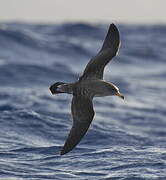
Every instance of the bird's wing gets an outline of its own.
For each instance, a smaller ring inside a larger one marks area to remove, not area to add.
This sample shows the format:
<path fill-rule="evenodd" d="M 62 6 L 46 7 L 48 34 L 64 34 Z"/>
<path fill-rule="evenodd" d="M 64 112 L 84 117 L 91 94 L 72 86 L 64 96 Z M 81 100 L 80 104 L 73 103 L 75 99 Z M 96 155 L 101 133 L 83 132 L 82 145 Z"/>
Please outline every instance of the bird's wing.
<path fill-rule="evenodd" d="M 60 154 L 62 155 L 67 153 L 73 149 L 80 141 L 86 133 L 89 127 L 94 116 L 94 112 L 93 107 L 92 100 L 81 96 L 73 96 L 71 108 L 73 119 L 73 125 L 71 130 L 65 143 L 63 148 L 62 149 Z"/>
<path fill-rule="evenodd" d="M 106 66 L 113 57 L 116 56 L 117 53 L 120 45 L 120 37 L 119 32 L 117 28 L 114 24 L 111 24 L 110 26 L 107 34 L 102 47 L 98 54 L 93 58 L 90 60 L 85 69 L 82 76 L 81 76 L 79 80 L 90 79 L 103 79 L 103 75 L 105 66 Z"/>

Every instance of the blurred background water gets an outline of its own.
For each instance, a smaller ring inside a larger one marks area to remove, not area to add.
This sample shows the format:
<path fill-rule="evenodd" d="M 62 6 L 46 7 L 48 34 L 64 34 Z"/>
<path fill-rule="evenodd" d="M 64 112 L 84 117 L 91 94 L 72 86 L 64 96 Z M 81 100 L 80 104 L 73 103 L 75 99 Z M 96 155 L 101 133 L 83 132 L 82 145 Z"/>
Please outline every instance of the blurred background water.
<path fill-rule="evenodd" d="M 125 102 L 118 97 L 96 98 L 94 101 L 94 106 L 96 113 L 94 119 L 88 132 L 79 145 L 71 152 L 64 156 L 60 156 L 59 152 L 64 143 L 72 124 L 70 112 L 71 95 L 62 95 L 52 96 L 49 90 L 49 86 L 57 81 L 71 82 L 76 81 L 83 71 L 90 58 L 94 56 L 99 50 L 108 29 L 109 24 L 80 24 L 82 23 L 54 24 L 51 25 L 45 24 L 1 23 L 0 28 L 0 141 L 0 180 L 40 180 L 87 179 L 116 180 L 114 179 L 133 180 L 141 180 L 166 179 L 166 85 L 166 65 L 165 61 L 166 33 L 166 26 L 162 25 L 127 25 L 119 24 L 118 27 L 120 31 L 122 44 L 118 55 L 107 67 L 105 73 L 105 79 L 117 85 L 125 96 Z"/>

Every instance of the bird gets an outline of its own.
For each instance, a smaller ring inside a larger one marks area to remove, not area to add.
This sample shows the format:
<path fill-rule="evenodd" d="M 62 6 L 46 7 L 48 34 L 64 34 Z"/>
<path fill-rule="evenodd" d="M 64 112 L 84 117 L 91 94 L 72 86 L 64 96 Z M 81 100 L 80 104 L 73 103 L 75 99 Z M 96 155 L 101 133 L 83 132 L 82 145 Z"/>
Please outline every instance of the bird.
<path fill-rule="evenodd" d="M 105 67 L 118 53 L 120 45 L 120 34 L 118 29 L 114 24 L 110 24 L 107 34 L 105 38 L 102 46 L 100 50 L 95 57 L 92 58 L 86 66 L 84 71 L 81 77 L 77 81 L 73 83 L 57 82 L 50 86 L 50 92 L 54 95 L 61 93 L 67 93 L 73 95 L 71 106 L 71 111 L 73 122 L 72 127 L 67 138 L 65 143 L 61 151 L 60 150 L 60 155 L 63 155 L 71 151 L 81 140 L 88 130 L 93 119 L 95 114 L 93 107 L 93 98 L 95 97 L 114 96 L 112 95 L 118 96 L 124 100 L 124 95 L 120 93 L 119 88 L 111 82 L 108 82 L 103 79 L 104 69 Z"/>

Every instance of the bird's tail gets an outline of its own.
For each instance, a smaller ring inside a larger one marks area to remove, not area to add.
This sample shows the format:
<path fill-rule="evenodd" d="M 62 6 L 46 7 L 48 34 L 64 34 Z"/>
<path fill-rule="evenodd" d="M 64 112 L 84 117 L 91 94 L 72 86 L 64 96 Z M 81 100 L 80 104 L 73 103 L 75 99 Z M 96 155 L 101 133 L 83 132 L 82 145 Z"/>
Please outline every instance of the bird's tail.
<path fill-rule="evenodd" d="M 54 84 L 49 87 L 51 88 L 49 88 L 52 94 L 56 94 L 63 93 L 63 92 L 58 90 L 58 86 L 60 85 L 67 84 L 63 82 L 58 82 L 54 83 Z"/>

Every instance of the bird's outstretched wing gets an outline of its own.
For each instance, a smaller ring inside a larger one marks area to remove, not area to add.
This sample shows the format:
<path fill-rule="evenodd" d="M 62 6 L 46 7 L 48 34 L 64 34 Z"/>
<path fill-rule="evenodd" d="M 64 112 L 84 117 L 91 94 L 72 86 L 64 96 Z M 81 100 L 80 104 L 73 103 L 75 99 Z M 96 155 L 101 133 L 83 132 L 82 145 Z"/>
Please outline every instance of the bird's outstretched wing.
<path fill-rule="evenodd" d="M 81 96 L 73 96 L 71 108 L 73 119 L 73 124 L 72 129 L 71 129 L 67 139 L 62 149 L 60 154 L 62 155 L 67 153 L 73 149 L 80 141 L 82 138 L 86 133 L 92 121 L 94 116 L 94 112 L 93 107 L 92 100 Z"/>
<path fill-rule="evenodd" d="M 106 66 L 113 57 L 116 56 L 117 53 L 120 45 L 120 37 L 119 32 L 117 28 L 114 24 L 111 24 L 110 26 L 107 34 L 102 47 L 98 54 L 93 58 L 90 60 L 85 69 L 82 76 L 81 76 L 79 80 L 90 79 L 103 79 L 103 75 L 105 66 Z"/>

